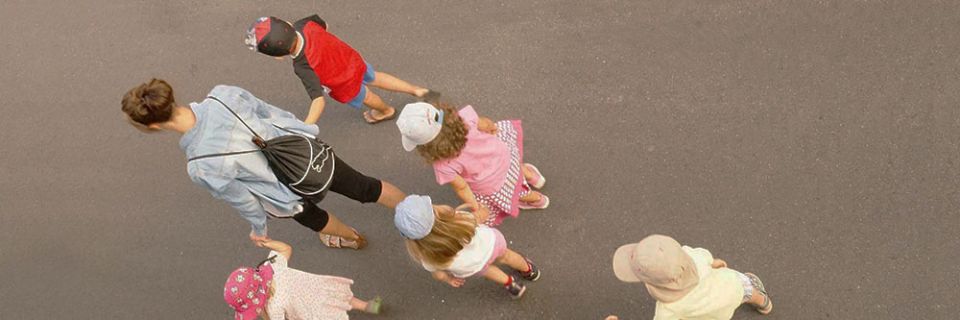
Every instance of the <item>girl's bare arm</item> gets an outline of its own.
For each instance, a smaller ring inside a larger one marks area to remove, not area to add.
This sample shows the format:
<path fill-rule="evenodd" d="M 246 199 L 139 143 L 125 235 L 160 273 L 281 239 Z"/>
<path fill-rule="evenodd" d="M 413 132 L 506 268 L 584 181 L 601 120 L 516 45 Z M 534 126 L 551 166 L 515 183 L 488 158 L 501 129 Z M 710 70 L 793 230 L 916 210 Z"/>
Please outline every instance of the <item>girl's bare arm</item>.
<path fill-rule="evenodd" d="M 476 198 L 474 194 L 465 180 L 461 176 L 457 176 L 451 183 L 453 189 L 457 195 L 463 202 L 471 205 L 475 210 L 479 208 Z"/>
<path fill-rule="evenodd" d="M 283 242 L 275 240 L 267 240 L 260 242 L 261 246 L 262 246 L 277 252 L 282 255 L 288 260 L 292 257 L 292 247 L 289 245 Z"/>

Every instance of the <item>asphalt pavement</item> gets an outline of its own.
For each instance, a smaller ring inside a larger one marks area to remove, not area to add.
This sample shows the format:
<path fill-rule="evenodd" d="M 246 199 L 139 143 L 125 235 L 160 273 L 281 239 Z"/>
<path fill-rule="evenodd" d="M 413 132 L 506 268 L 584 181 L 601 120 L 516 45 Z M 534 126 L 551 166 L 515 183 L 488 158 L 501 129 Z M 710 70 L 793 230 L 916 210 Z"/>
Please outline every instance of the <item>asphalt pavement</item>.
<path fill-rule="evenodd" d="M 960 3 L 949 1 L 642 1 L 637 0 L 553 1 L 229 1 L 3 0 L 0 4 L 0 281 L 0 319 L 230 319 L 221 291 L 226 275 L 237 266 L 256 263 L 267 254 L 247 241 L 249 225 L 228 206 L 189 181 L 177 134 L 142 134 L 125 123 L 119 100 L 128 89 L 155 76 L 170 81 L 180 102 L 198 101 L 216 84 L 238 85 L 304 118 L 310 102 L 288 61 L 279 62 L 244 48 L 242 33 L 256 17 L 270 15 L 293 20 L 318 12 L 335 34 L 358 50 L 377 69 L 442 92 L 447 100 L 495 119 L 523 119 L 526 157 L 546 174 L 550 208 L 507 220 L 501 227 L 511 247 L 538 262 L 544 273 L 519 302 L 483 279 L 469 279 L 464 288 L 454 289 L 433 280 L 407 256 L 389 210 L 331 195 L 323 205 L 368 236 L 370 247 L 361 251 L 327 249 L 312 234 L 292 221 L 271 221 L 270 235 L 295 247 L 290 266 L 311 272 L 353 278 L 356 296 L 385 298 L 385 314 L 375 317 L 355 314 L 355 319 L 600 319 L 611 313 L 626 319 L 652 319 L 654 303 L 641 286 L 618 282 L 610 264 L 615 248 L 654 233 L 671 235 L 686 245 L 707 248 L 735 269 L 759 274 L 775 302 L 775 312 L 766 318 L 743 306 L 735 319 L 956 319 L 960 311 L 960 75 Z M 416 154 L 404 152 L 394 122 L 368 126 L 357 111 L 330 100 L 319 125 L 322 137 L 359 171 L 396 183 L 402 189 L 456 205 L 453 191 L 435 183 L 431 168 Z M 377 91 L 397 108 L 414 100 L 407 95 Z"/>

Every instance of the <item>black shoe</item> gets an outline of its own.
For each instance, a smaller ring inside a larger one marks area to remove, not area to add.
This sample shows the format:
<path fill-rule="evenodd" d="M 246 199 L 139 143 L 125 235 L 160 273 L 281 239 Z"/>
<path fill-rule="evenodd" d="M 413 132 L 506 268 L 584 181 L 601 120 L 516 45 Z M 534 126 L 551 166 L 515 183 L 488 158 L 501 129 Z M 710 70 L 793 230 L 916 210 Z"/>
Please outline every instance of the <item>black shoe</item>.
<path fill-rule="evenodd" d="M 433 90 L 428 89 L 427 93 L 426 93 L 421 97 L 418 98 L 419 101 L 425 102 L 433 104 L 438 103 L 441 95 L 441 93 Z"/>
<path fill-rule="evenodd" d="M 515 278 L 511 277 L 512 281 L 510 285 L 505 286 L 505 288 L 509 293 L 513 299 L 520 299 L 525 292 L 526 288 L 523 284 L 519 283 Z"/>
<path fill-rule="evenodd" d="M 530 260 L 525 258 L 526 263 L 528 264 L 529 272 L 522 272 L 520 273 L 523 278 L 528 281 L 537 281 L 540 277 L 541 273 L 538 267 L 531 262 Z"/>

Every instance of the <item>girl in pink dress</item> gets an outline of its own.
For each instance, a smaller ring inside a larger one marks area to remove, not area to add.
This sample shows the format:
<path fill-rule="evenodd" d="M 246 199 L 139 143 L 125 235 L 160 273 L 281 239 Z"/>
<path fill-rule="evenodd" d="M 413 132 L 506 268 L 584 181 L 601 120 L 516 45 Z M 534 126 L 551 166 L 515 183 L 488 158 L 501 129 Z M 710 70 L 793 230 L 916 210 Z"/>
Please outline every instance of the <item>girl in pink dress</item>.
<path fill-rule="evenodd" d="M 241 267 L 232 272 L 225 283 L 224 292 L 224 299 L 235 311 L 235 320 L 248 320 L 257 319 L 259 315 L 268 320 L 295 319 L 314 320 L 339 319 L 348 320 L 347 310 L 361 310 L 368 313 L 380 314 L 382 300 L 378 297 L 368 302 L 355 298 L 350 288 L 354 281 L 346 278 L 312 274 L 288 267 L 287 263 L 292 253 L 292 248 L 283 242 L 272 240 L 260 241 L 258 245 L 272 250 L 267 259 L 255 268 Z"/>
<path fill-rule="evenodd" d="M 545 178 L 534 165 L 523 162 L 523 133 L 520 120 L 505 120 L 496 122 L 478 115 L 472 106 L 466 106 L 458 111 L 448 105 L 441 103 L 434 105 L 424 102 L 407 104 L 397 120 L 405 150 L 410 151 L 414 149 L 433 166 L 437 181 L 441 185 L 449 183 L 462 201 L 477 209 L 481 203 L 492 212 L 485 224 L 497 227 L 506 216 L 516 217 L 521 209 L 546 209 L 549 204 L 549 197 L 531 189 L 541 189 L 545 183 Z"/>

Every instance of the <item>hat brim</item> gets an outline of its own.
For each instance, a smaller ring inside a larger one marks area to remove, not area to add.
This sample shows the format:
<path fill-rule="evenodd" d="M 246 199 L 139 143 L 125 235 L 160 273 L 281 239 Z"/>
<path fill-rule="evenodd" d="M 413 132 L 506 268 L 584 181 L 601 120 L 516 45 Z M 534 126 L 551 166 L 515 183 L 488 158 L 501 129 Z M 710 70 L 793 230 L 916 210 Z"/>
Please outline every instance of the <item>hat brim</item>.
<path fill-rule="evenodd" d="M 631 255 L 637 244 L 634 243 L 621 246 L 616 251 L 613 257 L 613 267 L 615 275 L 620 281 L 633 283 L 642 281 L 635 275 L 630 261 Z"/>
<path fill-rule="evenodd" d="M 404 150 L 409 152 L 414 150 L 417 146 L 418 144 L 404 136 L 401 136 L 401 140 Z"/>
<path fill-rule="evenodd" d="M 684 272 L 682 273 L 678 282 L 674 283 L 673 288 L 663 287 L 653 285 L 645 283 L 646 288 L 649 294 L 657 300 L 664 303 L 670 303 L 681 299 L 694 289 L 699 282 L 699 277 L 695 263 L 692 258 L 688 254 L 684 254 L 684 258 L 682 263 L 684 267 Z"/>

